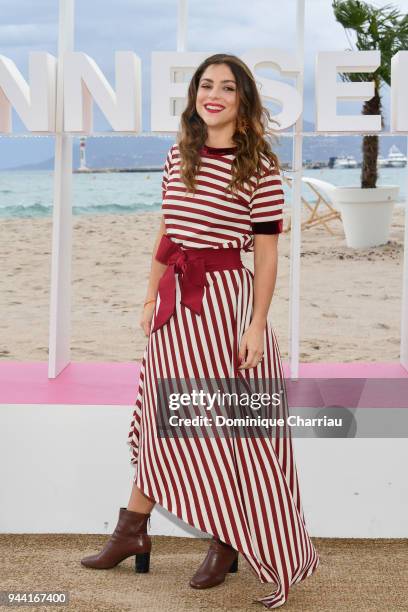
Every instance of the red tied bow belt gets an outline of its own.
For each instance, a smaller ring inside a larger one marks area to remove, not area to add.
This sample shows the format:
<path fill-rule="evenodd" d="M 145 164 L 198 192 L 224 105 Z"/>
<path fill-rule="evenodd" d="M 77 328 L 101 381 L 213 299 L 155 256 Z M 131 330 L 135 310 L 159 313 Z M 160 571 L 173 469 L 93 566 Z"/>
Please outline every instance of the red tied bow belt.
<path fill-rule="evenodd" d="M 184 248 L 170 239 L 167 235 L 163 233 L 155 258 L 162 263 L 168 266 L 159 282 L 158 291 L 160 298 L 159 308 L 156 314 L 154 325 L 151 331 L 155 331 L 166 323 L 175 311 L 176 299 L 176 282 L 175 273 L 181 273 L 180 282 L 181 303 L 195 313 L 201 316 L 201 311 L 204 292 L 204 288 L 209 286 L 205 272 L 226 269 L 236 269 L 244 267 L 240 255 L 240 248 Z"/>

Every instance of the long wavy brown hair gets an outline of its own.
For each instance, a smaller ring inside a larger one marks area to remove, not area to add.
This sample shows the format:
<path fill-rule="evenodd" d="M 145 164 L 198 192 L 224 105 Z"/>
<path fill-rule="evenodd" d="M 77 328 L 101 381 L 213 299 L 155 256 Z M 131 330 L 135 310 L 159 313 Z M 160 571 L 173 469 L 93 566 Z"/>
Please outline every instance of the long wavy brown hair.
<path fill-rule="evenodd" d="M 177 142 L 180 153 L 180 177 L 190 192 L 195 193 L 196 189 L 196 175 L 199 170 L 201 161 L 199 151 L 207 139 L 207 126 L 196 110 L 196 98 L 200 80 L 207 67 L 214 64 L 227 64 L 231 70 L 236 80 L 239 102 L 236 125 L 233 140 L 237 147 L 232 165 L 232 178 L 226 189 L 232 192 L 251 189 L 249 179 L 254 175 L 257 182 L 264 173 L 265 165 L 262 159 L 262 153 L 276 169 L 276 174 L 282 170 L 278 157 L 272 150 L 268 138 L 272 139 L 276 137 L 275 133 L 268 127 L 268 122 L 280 123 L 271 118 L 268 108 L 262 105 L 254 76 L 244 62 L 234 55 L 218 53 L 209 57 L 202 62 L 196 70 L 189 85 L 187 105 L 181 116 L 180 127 L 177 136 Z"/>

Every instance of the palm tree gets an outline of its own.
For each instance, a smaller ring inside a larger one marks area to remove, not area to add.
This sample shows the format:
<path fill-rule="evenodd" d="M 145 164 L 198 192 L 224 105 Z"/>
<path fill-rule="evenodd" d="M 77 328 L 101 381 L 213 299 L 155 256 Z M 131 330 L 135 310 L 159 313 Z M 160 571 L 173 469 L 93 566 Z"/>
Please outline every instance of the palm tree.
<path fill-rule="evenodd" d="M 362 114 L 369 115 L 381 115 L 381 126 L 384 127 L 381 102 L 381 87 L 386 83 L 389 87 L 391 83 L 391 58 L 397 51 L 408 49 L 408 15 L 399 13 L 398 9 L 389 4 L 380 8 L 375 7 L 368 3 L 358 0 L 333 0 L 332 6 L 336 20 L 343 26 L 349 41 L 348 30 L 354 30 L 356 34 L 356 50 L 379 50 L 381 54 L 381 64 L 374 73 L 340 73 L 343 81 L 375 81 L 375 95 L 363 105 Z M 378 135 L 364 135 L 362 145 L 363 159 L 361 177 L 361 188 L 367 188 L 376 187 L 377 175 L 377 161 L 379 146 Z"/>

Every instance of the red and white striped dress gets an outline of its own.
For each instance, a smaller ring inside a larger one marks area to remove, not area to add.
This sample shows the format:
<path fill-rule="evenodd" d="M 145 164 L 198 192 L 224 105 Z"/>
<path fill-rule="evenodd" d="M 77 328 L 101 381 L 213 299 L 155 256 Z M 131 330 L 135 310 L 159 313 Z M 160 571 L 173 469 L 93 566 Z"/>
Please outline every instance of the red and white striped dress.
<path fill-rule="evenodd" d="M 285 603 L 290 587 L 312 574 L 319 564 L 319 557 L 307 532 L 301 500 L 291 437 L 204 437 L 166 438 L 158 436 L 156 425 L 157 379 L 182 377 L 216 378 L 241 377 L 284 380 L 279 348 L 270 321 L 264 327 L 264 359 L 254 368 L 236 371 L 237 353 L 241 338 L 251 321 L 254 275 L 247 267 L 239 269 L 206 271 L 208 285 L 204 295 L 202 313 L 198 315 L 180 303 L 180 285 L 176 281 L 176 310 L 167 323 L 149 335 L 141 366 L 138 391 L 128 439 L 132 463 L 135 467 L 134 483 L 149 497 L 187 523 L 230 544 L 243 555 L 260 582 L 275 582 L 275 590 L 268 596 L 254 599 L 269 608 L 277 608 Z M 230 180 L 235 147 L 219 148 L 204 146 L 201 150 L 201 167 L 197 175 L 197 192 L 186 196 L 186 188 L 180 179 L 178 145 L 174 144 L 168 152 L 163 175 L 163 211 L 167 235 L 175 242 L 187 248 L 221 248 L 239 247 L 245 251 L 254 251 L 254 233 L 278 233 L 282 231 L 284 197 L 281 179 L 265 157 L 266 173 L 256 186 L 255 176 L 237 196 L 228 195 L 225 188 Z M 283 409 L 287 412 L 286 394 Z M 158 309 L 156 305 L 152 326 Z"/>

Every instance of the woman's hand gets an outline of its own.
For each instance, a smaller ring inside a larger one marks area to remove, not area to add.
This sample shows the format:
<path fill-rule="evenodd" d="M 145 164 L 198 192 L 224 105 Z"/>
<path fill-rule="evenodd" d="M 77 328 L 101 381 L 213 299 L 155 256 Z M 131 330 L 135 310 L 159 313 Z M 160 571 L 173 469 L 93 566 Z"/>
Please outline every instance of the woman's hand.
<path fill-rule="evenodd" d="M 140 327 L 144 330 L 146 337 L 150 334 L 151 325 L 156 303 L 149 299 L 155 299 L 151 296 L 157 296 L 157 293 L 160 279 L 167 268 L 167 265 L 162 263 L 156 259 L 156 254 L 162 237 L 165 233 L 165 223 L 164 216 L 162 216 L 159 231 L 154 244 L 152 255 L 151 270 L 148 285 L 146 291 L 146 296 L 145 301 L 149 301 L 149 304 L 144 304 L 139 323 Z"/>
<path fill-rule="evenodd" d="M 151 327 L 151 323 L 155 309 L 156 302 L 150 302 L 144 306 L 139 323 L 140 327 L 144 330 L 145 336 L 149 336 Z"/>
<path fill-rule="evenodd" d="M 238 369 L 245 369 L 255 367 L 259 364 L 264 352 L 264 337 L 265 323 L 260 323 L 252 321 L 243 335 L 241 341 L 238 356 Z"/>

